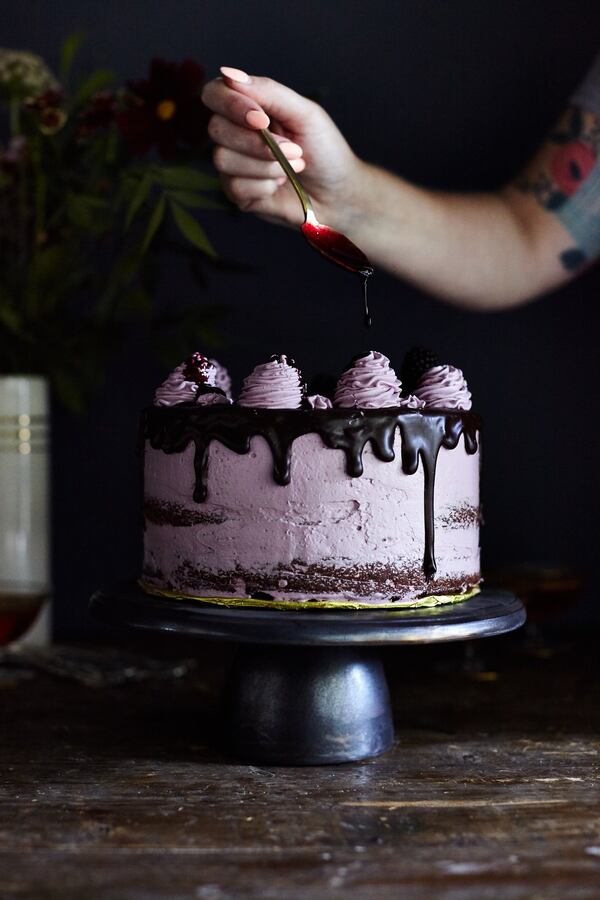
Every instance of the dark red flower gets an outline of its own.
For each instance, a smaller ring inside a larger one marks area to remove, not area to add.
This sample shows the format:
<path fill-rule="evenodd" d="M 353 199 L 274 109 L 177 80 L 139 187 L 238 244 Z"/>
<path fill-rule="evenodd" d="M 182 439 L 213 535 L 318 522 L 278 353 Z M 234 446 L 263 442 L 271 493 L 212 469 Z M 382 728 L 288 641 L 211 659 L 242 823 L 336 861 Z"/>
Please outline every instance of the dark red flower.
<path fill-rule="evenodd" d="M 128 82 L 129 93 L 125 99 L 125 108 L 116 115 L 116 121 L 132 152 L 143 156 L 151 147 L 156 146 L 162 158 L 173 158 L 181 145 L 191 148 L 201 147 L 207 140 L 208 111 L 201 101 L 201 89 L 205 79 L 205 72 L 202 66 L 191 60 L 175 63 L 156 58 L 151 61 L 149 78 Z"/>
<path fill-rule="evenodd" d="M 28 108 L 40 112 L 44 112 L 45 110 L 59 108 L 63 100 L 63 95 L 62 91 L 51 89 L 43 93 L 34 97 L 28 98 L 24 101 L 24 105 Z"/>
<path fill-rule="evenodd" d="M 575 193 L 594 167 L 596 160 L 593 150 L 586 144 L 576 141 L 558 147 L 555 151 L 550 162 L 550 174 L 559 191 L 569 197 Z"/>
<path fill-rule="evenodd" d="M 61 91 L 51 89 L 35 97 L 26 99 L 23 104 L 38 118 L 38 125 L 41 131 L 46 134 L 52 134 L 61 128 L 65 122 L 67 117 L 64 110 L 61 106 L 63 99 L 63 95 Z"/>
<path fill-rule="evenodd" d="M 115 120 L 116 106 L 116 101 L 115 94 L 110 91 L 102 91 L 95 94 L 88 105 L 81 112 L 78 120 L 77 133 L 79 137 L 86 137 L 99 130 L 108 128 Z"/>

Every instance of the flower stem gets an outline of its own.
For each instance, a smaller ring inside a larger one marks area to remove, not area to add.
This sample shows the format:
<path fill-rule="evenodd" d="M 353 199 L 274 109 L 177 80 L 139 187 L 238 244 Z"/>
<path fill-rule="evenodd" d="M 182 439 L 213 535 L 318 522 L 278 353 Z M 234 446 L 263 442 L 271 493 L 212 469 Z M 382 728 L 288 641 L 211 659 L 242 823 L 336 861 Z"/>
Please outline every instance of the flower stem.
<path fill-rule="evenodd" d="M 20 134 L 20 100 L 15 97 L 11 97 L 9 105 L 9 118 L 10 132 L 13 137 Z"/>

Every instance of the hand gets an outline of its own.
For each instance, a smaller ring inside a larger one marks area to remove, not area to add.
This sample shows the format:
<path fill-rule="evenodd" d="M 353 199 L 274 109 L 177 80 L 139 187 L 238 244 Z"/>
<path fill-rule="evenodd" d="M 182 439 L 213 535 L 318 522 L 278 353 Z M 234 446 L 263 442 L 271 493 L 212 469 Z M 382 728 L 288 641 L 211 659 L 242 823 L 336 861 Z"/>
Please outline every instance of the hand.
<path fill-rule="evenodd" d="M 318 219 L 333 227 L 343 228 L 351 213 L 352 190 L 357 181 L 357 170 L 361 164 L 330 117 L 320 106 L 279 83 L 268 78 L 247 75 L 240 70 L 221 67 L 222 77 L 209 82 L 203 90 L 202 100 L 213 113 L 209 123 L 209 134 L 215 143 L 214 162 L 227 195 L 240 208 L 276 221 L 299 226 L 303 221 L 303 212 L 297 196 L 258 132 L 267 126 L 276 138 L 295 171 L 302 174 L 302 181 L 313 202 Z"/>

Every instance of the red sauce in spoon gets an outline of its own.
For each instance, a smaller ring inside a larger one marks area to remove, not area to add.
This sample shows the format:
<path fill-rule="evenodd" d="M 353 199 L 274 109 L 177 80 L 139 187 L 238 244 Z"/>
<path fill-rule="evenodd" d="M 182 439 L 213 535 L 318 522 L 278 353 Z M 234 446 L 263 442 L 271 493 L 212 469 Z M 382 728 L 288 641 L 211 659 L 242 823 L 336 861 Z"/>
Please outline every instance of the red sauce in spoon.
<path fill-rule="evenodd" d="M 307 221 L 301 227 L 302 233 L 312 247 L 332 262 L 360 276 L 363 282 L 364 325 L 370 326 L 372 322 L 368 304 L 367 289 L 367 283 L 374 270 L 367 257 L 361 250 L 344 235 L 325 225 Z"/>

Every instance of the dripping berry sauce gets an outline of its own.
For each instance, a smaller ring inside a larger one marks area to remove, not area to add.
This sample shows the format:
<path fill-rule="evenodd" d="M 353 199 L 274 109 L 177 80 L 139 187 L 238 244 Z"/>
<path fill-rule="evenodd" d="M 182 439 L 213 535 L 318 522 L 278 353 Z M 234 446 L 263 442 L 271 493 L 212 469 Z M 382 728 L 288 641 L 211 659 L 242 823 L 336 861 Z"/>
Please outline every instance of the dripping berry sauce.
<path fill-rule="evenodd" d="M 318 252 L 332 262 L 357 275 L 362 279 L 363 293 L 364 322 L 367 327 L 372 325 L 372 317 L 369 310 L 367 289 L 368 281 L 375 270 L 366 255 L 351 241 L 344 235 L 328 226 L 316 222 L 306 221 L 301 227 L 302 233 L 309 244 Z"/>

